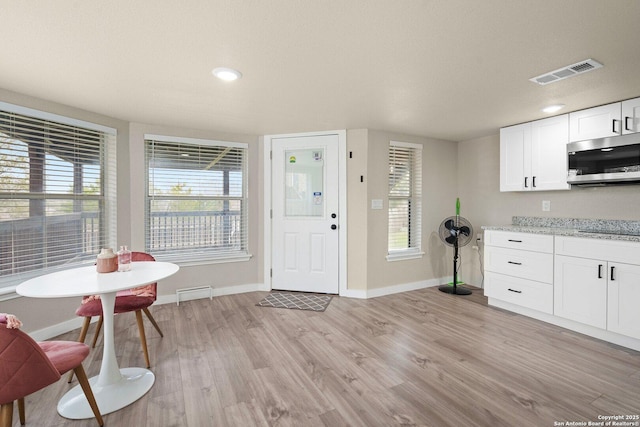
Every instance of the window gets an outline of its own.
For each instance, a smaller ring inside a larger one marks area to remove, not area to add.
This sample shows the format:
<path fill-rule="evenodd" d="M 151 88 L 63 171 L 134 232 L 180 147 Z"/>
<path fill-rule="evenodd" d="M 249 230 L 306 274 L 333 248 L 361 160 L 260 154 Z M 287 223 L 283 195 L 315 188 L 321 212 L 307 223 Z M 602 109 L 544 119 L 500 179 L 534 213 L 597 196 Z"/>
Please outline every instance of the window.
<path fill-rule="evenodd" d="M 147 172 L 146 229 L 146 249 L 158 258 L 188 261 L 201 261 L 213 259 L 248 258 L 247 241 L 247 144 L 147 135 L 145 141 Z"/>
<path fill-rule="evenodd" d="M 14 285 L 28 278 L 58 269 L 63 269 L 94 261 L 101 248 L 114 241 L 115 223 L 115 167 L 115 130 L 92 124 L 0 102 L 0 287 L 12 290 Z"/>
<path fill-rule="evenodd" d="M 421 217 L 422 195 L 422 145 L 391 141 L 389 147 L 388 216 L 388 260 L 393 260 L 419 257 L 423 255 L 421 251 Z"/>

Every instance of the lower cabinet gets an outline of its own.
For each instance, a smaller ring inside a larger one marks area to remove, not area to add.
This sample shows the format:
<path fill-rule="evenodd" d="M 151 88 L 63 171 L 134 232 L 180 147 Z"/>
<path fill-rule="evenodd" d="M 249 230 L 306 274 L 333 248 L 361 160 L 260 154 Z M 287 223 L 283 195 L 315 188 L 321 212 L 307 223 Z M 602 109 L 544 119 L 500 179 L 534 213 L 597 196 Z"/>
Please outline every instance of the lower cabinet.
<path fill-rule="evenodd" d="M 490 303 L 586 333 L 640 350 L 640 341 L 629 341 L 621 336 L 640 340 L 640 242 L 560 236 L 538 235 L 531 237 L 521 233 L 487 230 L 485 234 L 485 293 Z M 577 323 L 591 327 L 584 330 Z M 536 311 L 521 311 L 518 307 Z M 568 323 L 560 319 L 566 319 L 576 323 Z"/>
<path fill-rule="evenodd" d="M 554 315 L 600 328 L 605 329 L 607 324 L 607 286 L 606 267 L 607 263 L 599 260 L 586 259 L 566 256 L 556 255 L 554 273 Z"/>
<path fill-rule="evenodd" d="M 613 332 L 639 339 L 640 339 L 640 265 L 632 265 L 620 263 L 608 263 L 608 306 L 607 329 Z"/>
<path fill-rule="evenodd" d="M 509 276 L 492 272 L 485 272 L 485 296 L 514 304 L 549 314 L 553 314 L 553 284 L 545 283 Z"/>
<path fill-rule="evenodd" d="M 557 236 L 555 240 L 554 297 L 554 315 L 634 338 L 640 339 L 640 265 L 628 263 L 636 259 L 640 264 L 640 244 L 634 242 L 588 239 Z"/>
<path fill-rule="evenodd" d="M 552 314 L 553 310 L 553 236 L 495 231 L 486 231 L 485 236 L 485 255 L 484 259 L 485 271 L 485 296 L 545 313 Z"/>

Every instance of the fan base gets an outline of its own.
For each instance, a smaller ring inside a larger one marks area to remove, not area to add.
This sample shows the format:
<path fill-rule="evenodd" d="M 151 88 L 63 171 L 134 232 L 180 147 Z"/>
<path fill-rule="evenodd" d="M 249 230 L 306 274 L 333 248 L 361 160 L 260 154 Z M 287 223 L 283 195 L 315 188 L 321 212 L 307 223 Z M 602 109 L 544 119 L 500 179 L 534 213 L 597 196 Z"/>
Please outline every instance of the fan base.
<path fill-rule="evenodd" d="M 461 286 L 456 286 L 454 294 L 454 287 L 450 285 L 442 285 L 438 287 L 439 291 L 451 294 L 460 295 L 469 295 L 473 292 L 469 289 L 465 288 Z"/>

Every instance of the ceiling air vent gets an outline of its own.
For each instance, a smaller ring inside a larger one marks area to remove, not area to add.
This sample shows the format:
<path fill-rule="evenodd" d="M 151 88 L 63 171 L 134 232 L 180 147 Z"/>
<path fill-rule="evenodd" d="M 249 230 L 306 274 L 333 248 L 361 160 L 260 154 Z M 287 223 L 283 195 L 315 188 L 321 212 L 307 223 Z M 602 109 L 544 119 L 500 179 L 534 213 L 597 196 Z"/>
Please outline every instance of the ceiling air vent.
<path fill-rule="evenodd" d="M 592 59 L 588 59 L 553 71 L 552 71 L 530 79 L 529 80 L 540 85 L 544 85 L 561 80 L 603 67 L 603 65 Z"/>

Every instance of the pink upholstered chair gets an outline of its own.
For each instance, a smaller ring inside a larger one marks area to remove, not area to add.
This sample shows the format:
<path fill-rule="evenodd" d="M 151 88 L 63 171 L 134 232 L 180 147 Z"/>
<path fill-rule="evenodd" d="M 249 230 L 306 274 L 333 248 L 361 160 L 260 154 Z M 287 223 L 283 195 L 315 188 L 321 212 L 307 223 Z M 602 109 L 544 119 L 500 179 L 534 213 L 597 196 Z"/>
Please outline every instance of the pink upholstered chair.
<path fill-rule="evenodd" d="M 116 314 L 135 311 L 140 338 L 147 368 L 150 368 L 150 363 L 143 321 L 142 312 L 144 312 L 162 338 L 163 334 L 157 323 L 148 309 L 156 300 L 157 292 L 157 283 L 147 285 L 128 290 L 118 292 L 116 296 L 114 312 Z M 92 347 L 95 347 L 102 325 L 102 306 L 99 296 L 92 295 L 83 297 L 81 306 L 76 311 L 76 315 L 80 316 L 85 318 L 78 341 L 84 343 L 92 317 L 96 316 L 100 316 L 96 329 Z M 149 254 L 141 252 L 132 252 L 132 262 L 145 261 L 155 261 L 154 257 Z M 73 372 L 69 377 L 69 383 L 73 376 Z"/>
<path fill-rule="evenodd" d="M 66 341 L 49 341 L 37 343 L 26 334 L 18 329 L 12 329 L 0 319 L 0 427 L 11 427 L 13 415 L 13 402 L 18 399 L 18 407 L 21 425 L 25 425 L 25 416 L 24 397 L 41 389 L 55 382 L 67 371 L 72 370 L 76 375 L 99 425 L 103 427 L 103 421 L 81 362 L 89 355 L 89 347 L 82 343 Z"/>

